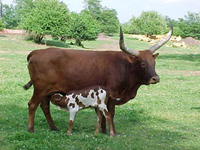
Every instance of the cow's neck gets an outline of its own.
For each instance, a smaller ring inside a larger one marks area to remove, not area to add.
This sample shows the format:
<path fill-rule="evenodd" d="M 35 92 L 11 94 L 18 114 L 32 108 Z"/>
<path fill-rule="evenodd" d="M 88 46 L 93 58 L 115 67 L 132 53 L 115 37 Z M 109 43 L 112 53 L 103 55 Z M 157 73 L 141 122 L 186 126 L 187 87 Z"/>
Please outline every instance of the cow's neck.
<path fill-rule="evenodd" d="M 116 104 L 116 105 L 120 105 L 125 103 L 134 98 L 135 98 L 135 97 L 140 86 L 143 85 L 143 81 L 142 80 L 137 73 L 138 69 L 138 68 L 137 64 L 133 64 L 135 65 L 131 65 L 127 68 L 129 68 L 127 71 L 128 77 L 127 75 L 126 82 L 126 89 L 125 87 L 121 94 L 124 96 L 120 98 L 122 99 L 121 101 L 117 101 Z"/>

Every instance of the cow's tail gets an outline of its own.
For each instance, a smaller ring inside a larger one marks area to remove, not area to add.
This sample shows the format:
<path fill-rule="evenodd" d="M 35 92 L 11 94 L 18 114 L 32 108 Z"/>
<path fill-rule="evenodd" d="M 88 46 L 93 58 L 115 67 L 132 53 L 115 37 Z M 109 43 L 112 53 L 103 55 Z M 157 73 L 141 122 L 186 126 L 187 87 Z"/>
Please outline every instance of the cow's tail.
<path fill-rule="evenodd" d="M 27 90 L 33 85 L 31 81 L 31 80 L 22 87 L 26 90 Z M 27 57 L 27 61 L 29 62 L 31 55 L 32 57 L 32 51 Z"/>
<path fill-rule="evenodd" d="M 30 81 L 22 87 L 25 88 L 23 89 L 27 90 L 33 85 L 31 81 Z"/>

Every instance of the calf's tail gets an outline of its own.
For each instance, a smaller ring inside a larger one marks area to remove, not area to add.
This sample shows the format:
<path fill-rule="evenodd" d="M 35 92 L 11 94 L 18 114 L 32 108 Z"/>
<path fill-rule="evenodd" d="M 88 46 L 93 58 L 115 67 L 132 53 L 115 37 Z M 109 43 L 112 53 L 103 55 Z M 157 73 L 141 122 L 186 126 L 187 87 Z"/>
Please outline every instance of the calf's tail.
<path fill-rule="evenodd" d="M 32 82 L 30 81 L 22 87 L 26 90 L 27 90 L 32 86 Z"/>

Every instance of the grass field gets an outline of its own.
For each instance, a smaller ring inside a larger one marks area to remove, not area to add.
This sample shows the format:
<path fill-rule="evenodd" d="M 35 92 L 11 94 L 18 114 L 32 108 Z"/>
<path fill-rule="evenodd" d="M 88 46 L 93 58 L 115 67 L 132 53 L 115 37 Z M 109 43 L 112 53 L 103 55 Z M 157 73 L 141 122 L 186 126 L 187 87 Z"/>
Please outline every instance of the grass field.
<path fill-rule="evenodd" d="M 40 108 L 37 109 L 35 120 L 35 133 L 27 133 L 28 108 L 27 104 L 32 94 L 33 88 L 25 92 L 22 87 L 29 79 L 26 57 L 31 50 L 43 48 L 48 46 L 35 44 L 29 41 L 25 41 L 21 36 L 0 36 L 0 150 L 86 150 L 90 149 L 105 150 L 119 150 L 123 149 L 132 150 L 199 150 L 200 132 L 200 47 L 194 49 L 172 48 L 164 47 L 159 50 L 160 55 L 157 60 L 156 70 L 162 80 L 159 84 L 147 86 L 143 86 L 139 89 L 137 97 L 127 103 L 116 108 L 115 121 L 115 126 L 120 136 L 112 138 L 105 134 L 94 135 L 96 123 L 96 116 L 93 109 L 87 109 L 78 113 L 73 128 L 73 135 L 69 136 L 66 134 L 68 126 L 68 113 L 58 110 L 55 106 L 51 105 L 52 116 L 57 126 L 61 130 L 58 132 L 53 132 L 49 130 L 46 120 Z M 131 48 L 144 49 L 149 47 L 148 43 L 127 38 L 126 43 Z M 109 41 L 92 41 L 83 43 L 88 49 L 95 48 L 105 43 L 112 43 Z M 50 44 L 70 48 L 76 48 L 56 41 L 48 41 Z M 118 39 L 112 36 L 113 40 Z"/>

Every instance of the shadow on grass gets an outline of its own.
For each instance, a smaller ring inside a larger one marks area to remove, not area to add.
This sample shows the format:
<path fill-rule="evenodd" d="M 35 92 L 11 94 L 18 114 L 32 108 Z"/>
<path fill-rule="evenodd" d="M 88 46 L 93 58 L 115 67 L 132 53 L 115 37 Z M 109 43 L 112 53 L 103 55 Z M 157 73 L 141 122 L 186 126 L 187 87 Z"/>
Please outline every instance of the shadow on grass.
<path fill-rule="evenodd" d="M 4 35 L 0 35 L 0 37 L 7 37 Z"/>
<path fill-rule="evenodd" d="M 49 46 L 53 46 L 65 48 L 69 48 L 71 47 L 67 44 L 61 41 L 53 40 L 46 40 L 46 45 Z M 42 41 L 42 44 L 45 44 L 45 41 Z"/>
<path fill-rule="evenodd" d="M 191 107 L 192 111 L 194 109 L 195 110 L 199 110 L 200 112 L 200 107 Z"/>
<path fill-rule="evenodd" d="M 76 117 L 73 127 L 73 134 L 70 138 L 66 136 L 66 132 L 68 128 L 68 123 L 69 113 L 65 112 L 52 108 L 51 113 L 56 125 L 60 130 L 60 132 L 54 133 L 49 131 L 47 122 L 41 109 L 38 107 L 35 118 L 35 134 L 30 134 L 26 131 L 27 123 L 27 115 L 28 113 L 27 108 L 15 105 L 9 104 L 0 107 L 3 113 L 0 116 L 4 116 L 0 124 L 2 125 L 2 131 L 6 131 L 3 138 L 5 139 L 3 144 L 6 148 L 6 145 L 10 146 L 14 149 L 18 149 L 25 144 L 26 147 L 30 146 L 33 141 L 36 143 L 41 143 L 40 147 L 41 146 L 54 144 L 54 149 L 59 149 L 59 145 L 54 143 L 59 139 L 59 143 L 63 143 L 64 145 L 69 147 L 75 145 L 84 145 L 84 148 L 79 149 L 88 149 L 95 148 L 97 145 L 94 144 L 94 140 L 98 142 L 98 146 L 103 147 L 103 149 L 109 149 L 114 146 L 117 142 L 119 147 L 123 147 L 127 149 L 149 149 L 150 146 L 152 150 L 153 149 L 177 149 L 175 150 L 187 149 L 186 145 L 181 145 L 183 140 L 187 140 L 187 135 L 178 130 L 174 131 L 163 128 L 158 128 L 153 124 L 160 125 L 171 123 L 166 120 L 158 118 L 153 118 L 149 116 L 140 108 L 127 110 L 120 110 L 116 112 L 115 119 L 116 129 L 123 133 L 121 136 L 113 138 L 116 142 L 113 143 L 113 139 L 110 139 L 108 135 L 100 134 L 94 137 L 94 132 L 96 125 L 97 118 L 94 110 L 88 109 L 79 112 Z M 67 145 L 65 145 L 65 140 L 68 140 Z M 198 147 L 190 147 L 192 150 Z M 14 145 L 10 145 L 10 143 L 15 143 Z M 182 129 L 182 126 L 178 127 Z M 49 140 L 43 140 L 47 138 Z"/>

